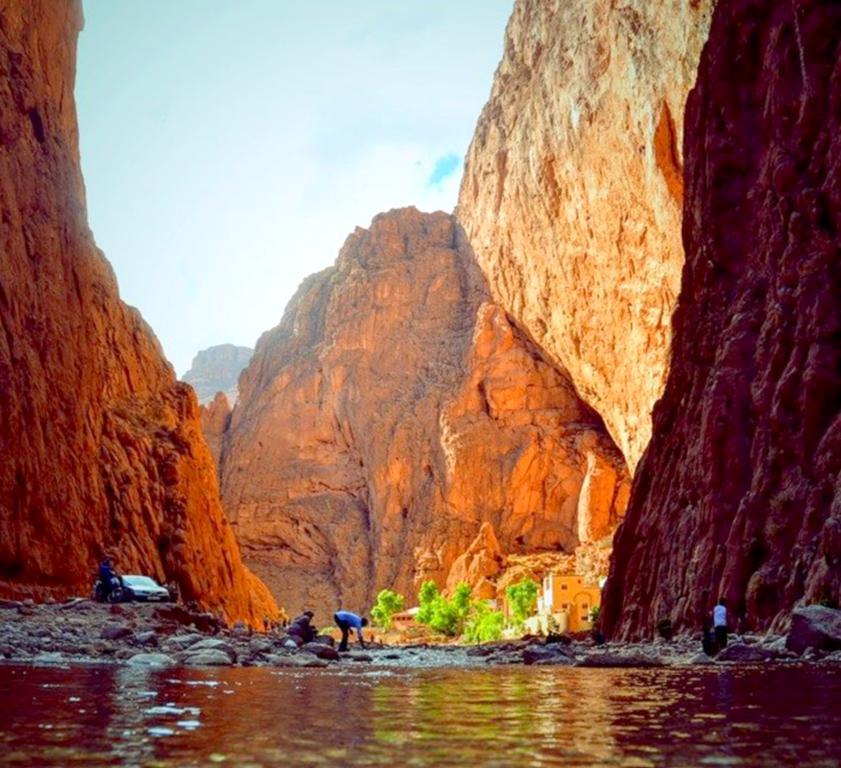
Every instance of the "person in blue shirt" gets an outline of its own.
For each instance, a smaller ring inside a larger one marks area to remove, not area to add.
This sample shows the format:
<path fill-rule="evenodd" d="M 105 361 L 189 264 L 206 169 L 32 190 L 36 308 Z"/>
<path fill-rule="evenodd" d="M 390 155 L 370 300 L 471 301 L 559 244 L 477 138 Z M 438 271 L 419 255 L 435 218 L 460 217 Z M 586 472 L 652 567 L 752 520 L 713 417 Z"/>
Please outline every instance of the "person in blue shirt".
<path fill-rule="evenodd" d="M 364 650 L 365 646 L 362 632 L 362 628 L 368 625 L 367 619 L 348 611 L 340 610 L 334 614 L 334 620 L 336 624 L 342 632 L 342 639 L 339 647 L 339 651 L 347 651 L 349 634 L 351 629 L 355 629 L 360 645 Z"/>

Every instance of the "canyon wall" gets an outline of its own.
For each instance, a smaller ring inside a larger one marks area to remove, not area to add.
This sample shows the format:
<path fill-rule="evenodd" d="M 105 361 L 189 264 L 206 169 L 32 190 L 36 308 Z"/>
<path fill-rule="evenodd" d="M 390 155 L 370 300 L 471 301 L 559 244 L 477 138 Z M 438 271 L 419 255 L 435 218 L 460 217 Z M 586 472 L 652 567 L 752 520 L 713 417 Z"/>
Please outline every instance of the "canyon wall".
<path fill-rule="evenodd" d="M 241 372 L 248 364 L 253 354 L 252 348 L 228 344 L 221 344 L 208 348 L 197 353 L 192 362 L 191 367 L 181 379 L 193 387 L 201 405 L 206 405 L 212 402 L 218 392 L 224 392 L 232 404 L 236 402 L 238 394 L 238 379 Z"/>
<path fill-rule="evenodd" d="M 617 535 L 603 615 L 607 631 L 622 638 L 650 634 L 658 619 L 669 618 L 679 627 L 698 629 L 719 595 L 728 598 L 733 618 L 743 615 L 747 627 L 782 629 L 797 601 L 838 603 L 841 599 L 841 226 L 841 5 L 831 0 L 789 3 L 749 0 L 720 0 L 686 112 L 686 200 L 683 233 L 687 259 L 674 324 L 673 356 L 666 390 L 654 413 L 653 439 L 636 475 L 628 517 Z"/>
<path fill-rule="evenodd" d="M 517 0 L 506 33 L 504 55 L 467 155 L 457 212 L 496 300 L 568 371 L 579 393 L 600 415 L 633 470 L 649 440 L 651 408 L 661 392 L 668 364 L 671 318 L 679 286 L 683 255 L 680 238 L 683 177 L 681 142 L 685 98 L 695 79 L 698 58 L 707 33 L 712 0 L 631 1 L 618 4 L 605 0 Z"/>
<path fill-rule="evenodd" d="M 404 209 L 377 216 L 368 230 L 359 229 L 348 238 L 334 266 L 307 279 L 290 303 L 279 326 L 263 335 L 240 383 L 240 398 L 223 441 L 221 467 L 223 497 L 248 563 L 292 612 L 310 605 L 323 617 L 340 605 L 366 611 L 379 588 L 394 588 L 413 597 L 418 582 L 431 577 L 444 587 L 454 562 L 468 550 L 484 558 L 484 542 L 495 541 L 501 553 L 575 549 L 576 544 L 609 535 L 624 509 L 630 484 L 625 464 L 596 414 L 579 399 L 570 381 L 494 302 L 453 217 Z M 461 559 L 459 571 L 483 580 L 486 570 Z"/>
<path fill-rule="evenodd" d="M 198 406 L 190 387 L 176 382 L 155 338 L 137 311 L 121 303 L 111 267 L 95 246 L 87 225 L 73 92 L 76 40 L 82 21 L 80 2 L 46 0 L 0 1 L 0 292 L 0 594 L 42 597 L 88 593 L 99 558 L 111 551 L 121 572 L 141 572 L 178 585 L 182 597 L 236 619 L 258 622 L 277 608 L 267 589 L 242 565 L 238 548 L 220 505 L 214 465 L 200 432 Z"/>

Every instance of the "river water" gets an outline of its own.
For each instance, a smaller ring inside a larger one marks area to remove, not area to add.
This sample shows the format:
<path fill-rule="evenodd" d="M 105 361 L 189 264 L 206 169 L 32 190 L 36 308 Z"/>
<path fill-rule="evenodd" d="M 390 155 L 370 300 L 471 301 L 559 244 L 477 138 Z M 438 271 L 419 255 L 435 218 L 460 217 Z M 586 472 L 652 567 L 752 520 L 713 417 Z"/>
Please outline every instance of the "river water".
<path fill-rule="evenodd" d="M 0 764 L 28 766 L 181 766 L 204 765 L 257 766 L 393 766 L 764 765 L 837 766 L 841 760 L 841 668 L 834 666 L 778 665 L 749 667 L 634 670 L 502 667 L 489 669 L 393 670 L 279 670 L 264 668 L 150 671 L 119 667 L 62 668 L 0 667 Z"/>

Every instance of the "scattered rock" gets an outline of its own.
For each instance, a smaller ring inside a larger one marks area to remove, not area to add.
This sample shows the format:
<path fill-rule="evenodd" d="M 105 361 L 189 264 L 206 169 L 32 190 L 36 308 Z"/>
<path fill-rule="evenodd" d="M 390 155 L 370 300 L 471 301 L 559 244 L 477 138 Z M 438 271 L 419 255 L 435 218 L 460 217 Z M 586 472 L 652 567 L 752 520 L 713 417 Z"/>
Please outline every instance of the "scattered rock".
<path fill-rule="evenodd" d="M 107 640 L 120 640 L 127 639 L 133 635 L 131 628 L 123 624 L 109 623 L 102 627 L 100 634 L 100 638 Z"/>
<path fill-rule="evenodd" d="M 522 653 L 522 661 L 527 665 L 531 665 L 540 662 L 556 662 L 561 664 L 573 661 L 571 654 L 566 647 L 559 644 L 543 645 L 533 644 L 526 647 Z M 563 660 L 558 659 L 563 656 Z"/>
<path fill-rule="evenodd" d="M 320 658 L 330 660 L 339 660 L 339 652 L 331 646 L 316 642 L 312 642 L 304 645 L 300 648 L 300 652 L 312 654 Z"/>
<path fill-rule="evenodd" d="M 791 651 L 798 654 L 802 654 L 809 648 L 826 651 L 841 650 L 841 610 L 834 609 L 817 605 L 813 605 L 794 609 L 791 618 L 791 628 L 786 640 L 786 647 Z"/>
<path fill-rule="evenodd" d="M 237 653 L 233 646 L 224 640 L 216 638 L 206 638 L 195 643 L 188 648 L 187 653 L 191 655 L 209 650 L 222 652 L 226 654 L 232 663 L 237 661 Z"/>
<path fill-rule="evenodd" d="M 148 630 L 135 634 L 134 640 L 137 645 L 151 647 L 157 647 L 158 643 L 158 638 L 156 632 L 152 630 Z"/>
<path fill-rule="evenodd" d="M 615 652 L 602 652 L 598 653 L 591 653 L 578 663 L 579 666 L 586 667 L 605 667 L 628 668 L 647 668 L 664 666 L 662 660 L 644 655 L 640 653 L 626 654 Z"/>
<path fill-rule="evenodd" d="M 188 666 L 232 666 L 233 660 L 230 655 L 224 651 L 219 649 L 204 649 L 194 653 L 190 653 L 184 658 L 183 663 Z"/>
<path fill-rule="evenodd" d="M 185 650 L 203 639 L 202 635 L 195 633 L 194 634 L 182 635 L 178 635 L 168 638 L 162 645 L 163 649 L 171 652 Z"/>
<path fill-rule="evenodd" d="M 729 645 L 720 651 L 714 659 L 719 662 L 741 662 L 745 663 L 758 662 L 763 662 L 775 658 L 776 654 L 773 650 L 757 645 L 750 645 L 743 643 L 734 643 Z"/>
<path fill-rule="evenodd" d="M 66 664 L 67 660 L 63 653 L 55 652 L 45 652 L 37 654 L 32 660 L 32 663 L 37 666 L 42 665 Z"/>
<path fill-rule="evenodd" d="M 161 653 L 140 653 L 132 656 L 126 662 L 128 666 L 143 667 L 168 667 L 177 665 L 177 661 L 168 655 Z"/>
<path fill-rule="evenodd" d="M 291 655 L 279 655 L 275 654 L 268 657 L 267 662 L 273 666 L 282 667 L 302 667 L 306 668 L 313 667 L 325 667 L 329 665 L 328 661 L 317 657 L 311 654 Z"/>

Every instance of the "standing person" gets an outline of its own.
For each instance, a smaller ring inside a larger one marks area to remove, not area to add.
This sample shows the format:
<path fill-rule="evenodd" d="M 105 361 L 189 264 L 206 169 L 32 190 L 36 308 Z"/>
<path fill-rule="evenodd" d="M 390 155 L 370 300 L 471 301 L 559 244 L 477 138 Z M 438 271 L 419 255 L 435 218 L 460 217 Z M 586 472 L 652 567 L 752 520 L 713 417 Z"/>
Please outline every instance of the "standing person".
<path fill-rule="evenodd" d="M 713 629 L 717 646 L 721 649 L 727 647 L 728 631 L 728 616 L 725 598 L 721 598 L 713 610 Z"/>
<path fill-rule="evenodd" d="M 349 634 L 351 629 L 355 629 L 360 645 L 364 650 L 365 646 L 362 632 L 362 628 L 368 625 L 367 619 L 348 611 L 340 610 L 334 614 L 334 619 L 342 634 L 342 638 L 338 651 L 347 651 Z"/>

